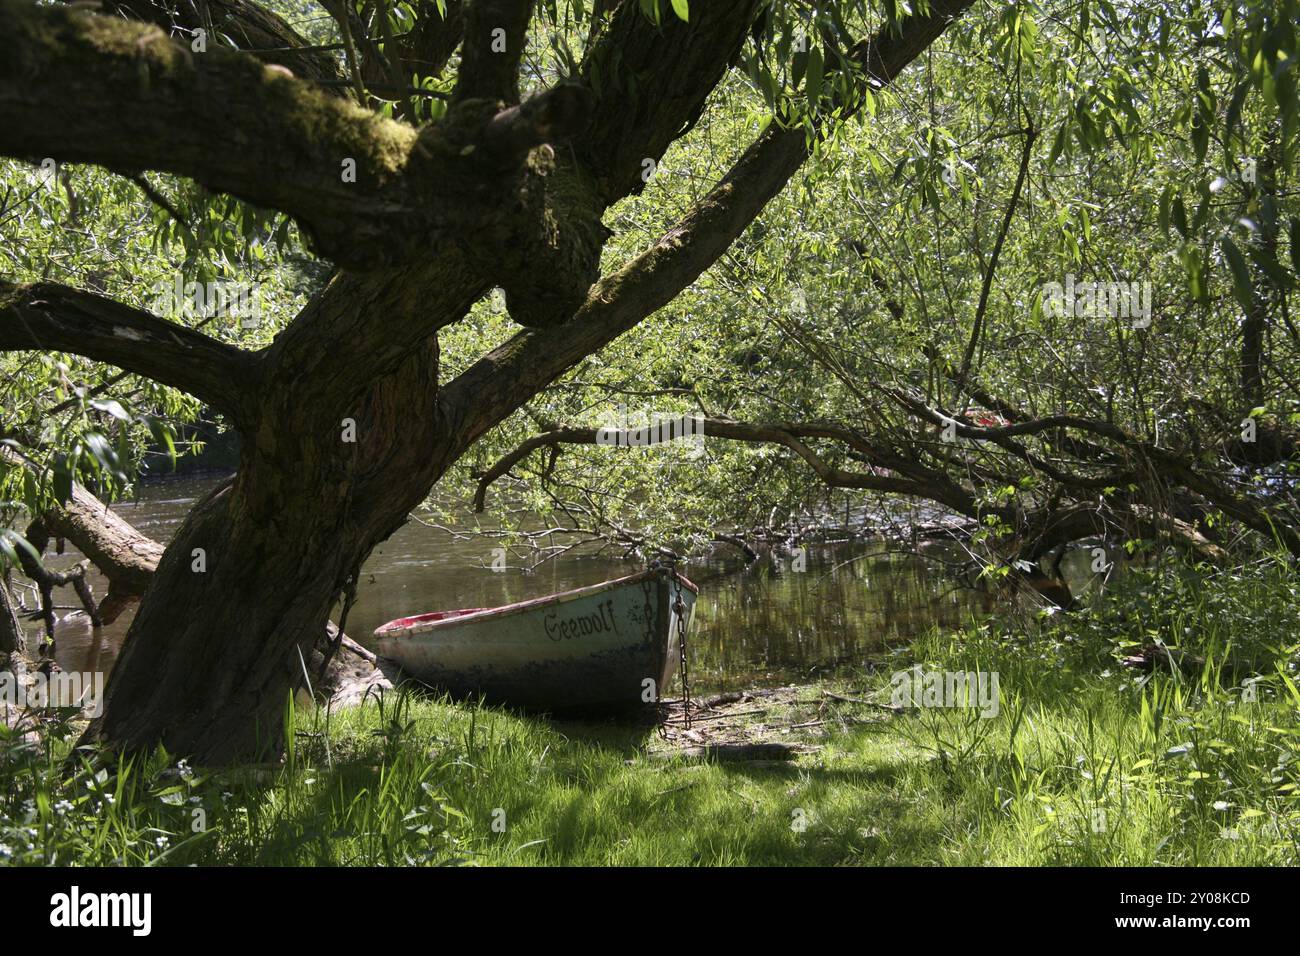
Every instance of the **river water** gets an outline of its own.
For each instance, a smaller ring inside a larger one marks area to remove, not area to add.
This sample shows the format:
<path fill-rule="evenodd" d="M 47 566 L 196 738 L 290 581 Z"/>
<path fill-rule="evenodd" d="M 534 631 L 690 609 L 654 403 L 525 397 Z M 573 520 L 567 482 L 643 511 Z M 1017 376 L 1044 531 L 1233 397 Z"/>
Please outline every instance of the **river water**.
<path fill-rule="evenodd" d="M 954 627 L 987 613 L 993 605 L 987 596 L 958 588 L 925 559 L 888 553 L 883 542 L 855 542 L 808 549 L 805 570 L 792 571 L 790 558 L 765 557 L 743 573 L 723 573 L 738 566 L 737 553 L 726 547 L 711 561 L 691 564 L 684 573 L 703 582 L 689 642 L 691 676 L 698 689 L 731 689 L 809 680 L 840 667 L 863 663 L 935 625 Z M 364 567 L 355 604 L 346 625 L 349 635 L 366 644 L 374 628 L 394 618 L 444 608 L 497 606 L 597 582 L 639 571 L 639 564 L 573 551 L 529 573 L 517 568 L 491 569 L 496 539 L 462 536 L 412 520 L 379 547 Z M 71 587 L 56 591 L 60 618 L 56 631 L 56 658 L 65 671 L 110 671 L 129 623 L 130 613 L 96 633 L 78 610 Z M 136 497 L 113 508 L 145 534 L 167 542 L 193 502 L 213 485 L 214 479 L 183 479 L 140 485 Z M 65 554 L 46 556 L 47 565 L 58 570 L 75 564 L 82 556 L 70 547 Z M 97 599 L 106 592 L 104 579 L 92 575 Z M 32 639 L 37 639 L 39 624 L 32 623 Z M 475 526 L 467 515 L 465 529 Z"/>

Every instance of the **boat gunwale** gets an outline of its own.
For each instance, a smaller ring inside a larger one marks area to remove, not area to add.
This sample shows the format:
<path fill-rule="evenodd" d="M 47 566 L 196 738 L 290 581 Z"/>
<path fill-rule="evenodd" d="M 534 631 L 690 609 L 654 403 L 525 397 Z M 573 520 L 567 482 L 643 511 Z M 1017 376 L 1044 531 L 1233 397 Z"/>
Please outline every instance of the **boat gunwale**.
<path fill-rule="evenodd" d="M 474 610 L 466 614 L 453 614 L 449 611 L 431 611 L 424 614 L 451 614 L 441 619 L 432 621 L 418 621 L 402 626 L 394 626 L 399 621 L 417 619 L 425 615 L 416 615 L 387 622 L 374 630 L 371 635 L 379 641 L 422 634 L 442 628 L 448 628 L 543 607 L 577 597 L 585 596 L 659 576 L 667 572 L 698 597 L 699 587 L 678 572 L 662 568 L 652 568 L 631 575 L 493 608 Z"/>

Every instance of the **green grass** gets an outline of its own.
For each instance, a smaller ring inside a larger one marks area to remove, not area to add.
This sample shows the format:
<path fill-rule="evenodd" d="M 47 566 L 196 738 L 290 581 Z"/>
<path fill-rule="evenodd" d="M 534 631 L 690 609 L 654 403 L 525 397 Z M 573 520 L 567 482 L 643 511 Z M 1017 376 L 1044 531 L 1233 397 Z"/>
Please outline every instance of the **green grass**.
<path fill-rule="evenodd" d="M 170 765 L 165 757 L 64 782 L 58 769 L 75 728 L 53 723 L 40 744 L 0 741 L 0 864 L 557 864 L 561 865 L 926 864 L 1238 865 L 1293 864 L 1300 860 L 1300 779 L 1294 578 L 1280 566 L 1265 564 L 1234 576 L 1184 568 L 1136 573 L 1092 611 L 1050 620 L 974 625 L 960 634 L 932 634 L 874 668 L 806 689 L 759 714 L 775 741 L 819 733 L 820 751 L 783 766 L 649 759 L 645 749 L 664 746 L 653 729 L 553 723 L 411 695 L 332 714 L 289 711 L 293 745 L 283 766 L 214 773 Z M 997 671 L 1002 694 L 998 716 L 986 719 L 967 709 L 920 709 L 898 716 L 850 702 L 807 704 L 823 689 L 888 702 L 891 674 L 916 661 L 928 669 Z M 1195 672 L 1140 674 L 1117 664 L 1127 645 L 1160 639 L 1210 660 Z M 1262 676 L 1248 701 L 1238 680 L 1243 656 Z M 819 715 L 823 726 L 781 735 L 776 728 Z"/>

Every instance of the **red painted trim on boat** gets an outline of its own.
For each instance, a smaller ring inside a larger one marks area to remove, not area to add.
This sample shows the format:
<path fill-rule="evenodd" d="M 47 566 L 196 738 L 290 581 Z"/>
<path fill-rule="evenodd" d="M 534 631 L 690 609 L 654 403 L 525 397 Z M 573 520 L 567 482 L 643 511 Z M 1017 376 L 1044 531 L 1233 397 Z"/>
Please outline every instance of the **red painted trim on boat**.
<path fill-rule="evenodd" d="M 432 612 L 396 619 L 380 626 L 372 634 L 377 638 L 386 638 L 418 627 L 420 633 L 425 633 L 443 626 L 457 625 L 472 618 L 477 621 L 494 616 L 501 616 L 545 606 L 569 598 L 595 593 L 634 583 L 663 573 L 663 569 L 651 569 L 634 574 L 600 583 L 511 604 L 488 609 L 476 608 Z M 683 575 L 676 573 L 676 578 L 693 593 L 698 595 L 699 588 Z"/>

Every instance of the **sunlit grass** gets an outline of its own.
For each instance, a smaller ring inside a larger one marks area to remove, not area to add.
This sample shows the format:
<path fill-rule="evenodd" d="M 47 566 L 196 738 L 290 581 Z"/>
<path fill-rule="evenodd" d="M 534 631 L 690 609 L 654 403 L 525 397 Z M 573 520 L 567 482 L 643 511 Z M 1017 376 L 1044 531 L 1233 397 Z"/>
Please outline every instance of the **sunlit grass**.
<path fill-rule="evenodd" d="M 918 661 L 926 668 L 997 671 L 1001 689 L 1000 712 L 988 720 L 963 709 L 924 709 L 893 716 L 845 702 L 830 713 L 820 751 L 783 766 L 649 759 L 656 731 L 609 725 L 558 724 L 406 693 L 339 713 L 287 711 L 293 744 L 282 766 L 216 773 L 172 765 L 164 758 L 60 782 L 72 728 L 47 727 L 50 749 L 9 739 L 0 752 L 0 861 L 18 863 L 369 865 L 442 864 L 527 865 L 938 864 L 1192 865 L 1293 864 L 1300 860 L 1300 812 L 1293 614 L 1257 615 L 1250 634 L 1237 634 L 1241 616 L 1223 610 L 1286 593 L 1281 571 L 1266 567 L 1252 576 L 1187 582 L 1159 574 L 1133 580 L 1146 601 L 1179 603 L 1116 630 L 1118 609 L 1133 593 L 1065 621 L 929 635 L 876 669 L 833 684 L 844 695 L 889 702 L 891 672 Z M 1117 664 L 1125 644 L 1159 637 L 1211 661 L 1193 673 L 1141 674 Z M 1248 651 L 1262 676 L 1250 693 L 1218 663 Z M 761 716 L 774 735 L 801 718 L 790 702 Z"/>

